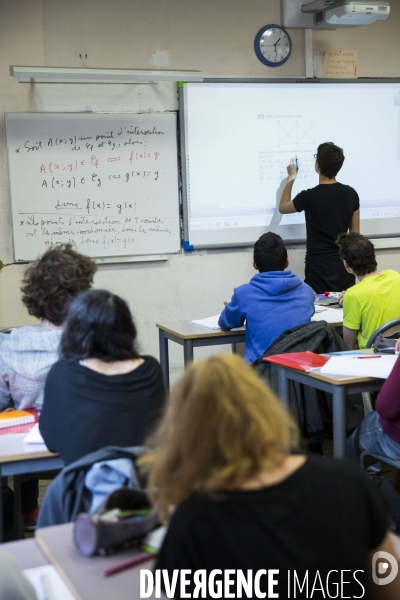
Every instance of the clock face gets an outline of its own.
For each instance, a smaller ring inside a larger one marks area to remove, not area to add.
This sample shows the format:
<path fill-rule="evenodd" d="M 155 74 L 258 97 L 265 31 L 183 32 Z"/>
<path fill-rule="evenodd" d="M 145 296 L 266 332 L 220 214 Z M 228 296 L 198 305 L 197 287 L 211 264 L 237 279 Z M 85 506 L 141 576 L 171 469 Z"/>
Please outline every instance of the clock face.
<path fill-rule="evenodd" d="M 256 54 L 260 61 L 268 66 L 273 67 L 283 65 L 288 59 L 291 52 L 291 41 L 289 35 L 281 26 L 275 25 L 269 25 L 262 28 L 257 34 L 254 45 Z"/>

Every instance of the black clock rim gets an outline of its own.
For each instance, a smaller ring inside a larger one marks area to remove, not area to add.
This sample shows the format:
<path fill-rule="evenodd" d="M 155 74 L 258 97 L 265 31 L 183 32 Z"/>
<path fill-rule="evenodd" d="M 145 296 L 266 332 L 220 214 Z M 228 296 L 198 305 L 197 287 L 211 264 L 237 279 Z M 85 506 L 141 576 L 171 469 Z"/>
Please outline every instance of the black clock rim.
<path fill-rule="evenodd" d="M 286 29 L 282 25 L 274 24 L 268 24 L 270 25 L 263 26 L 258 32 L 255 37 L 254 43 L 254 47 L 255 53 L 258 59 L 265 65 L 271 67 L 277 67 L 281 66 L 287 62 L 290 57 L 292 49 L 292 44 L 290 36 Z M 290 45 L 288 54 L 285 59 L 277 63 L 272 62 L 267 60 L 261 52 L 260 47 L 260 43 L 262 35 L 270 28 L 277 28 L 283 31 L 287 36 L 289 40 Z"/>

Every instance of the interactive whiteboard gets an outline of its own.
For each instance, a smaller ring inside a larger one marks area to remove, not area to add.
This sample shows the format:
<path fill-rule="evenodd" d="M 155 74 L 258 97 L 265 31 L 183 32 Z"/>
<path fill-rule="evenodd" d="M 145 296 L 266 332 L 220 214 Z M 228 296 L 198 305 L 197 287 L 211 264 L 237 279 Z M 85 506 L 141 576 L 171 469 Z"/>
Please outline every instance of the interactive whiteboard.
<path fill-rule="evenodd" d="M 361 198 L 361 232 L 370 237 L 398 237 L 400 229 L 400 80 L 386 82 L 283 82 L 263 84 L 249 83 L 215 83 L 185 84 L 183 91 L 183 130 L 182 139 L 185 195 L 184 234 L 186 248 L 251 245 L 266 231 L 273 230 L 289 241 L 303 241 L 305 237 L 304 213 L 281 216 L 277 207 L 287 176 L 286 167 L 292 157 L 297 156 L 300 167 L 293 189 L 293 198 L 302 190 L 316 186 L 318 182 L 314 156 L 320 143 L 330 141 L 343 148 L 346 160 L 337 178 L 340 182 L 354 187 Z"/>
<path fill-rule="evenodd" d="M 93 257 L 109 257 L 173 253 L 180 250 L 180 229 L 177 148 L 176 113 L 117 114 L 47 113 L 6 113 L 6 119 L 13 225 L 15 261 L 35 260 L 51 245 L 69 242 L 75 244 L 79 251 Z"/>

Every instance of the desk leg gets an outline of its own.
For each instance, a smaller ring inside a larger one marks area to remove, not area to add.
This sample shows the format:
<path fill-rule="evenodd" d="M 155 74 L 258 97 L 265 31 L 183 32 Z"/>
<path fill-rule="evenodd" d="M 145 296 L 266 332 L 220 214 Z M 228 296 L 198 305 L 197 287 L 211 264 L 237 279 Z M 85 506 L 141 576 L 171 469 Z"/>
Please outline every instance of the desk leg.
<path fill-rule="evenodd" d="M 168 343 L 168 339 L 166 338 L 163 330 L 159 328 L 159 341 L 160 363 L 163 375 L 164 382 L 165 388 L 168 393 L 169 390 L 169 360 Z"/>
<path fill-rule="evenodd" d="M 279 397 L 285 407 L 289 409 L 289 381 L 286 376 L 285 369 L 278 367 L 278 377 L 279 393 Z"/>
<path fill-rule="evenodd" d="M 346 428 L 345 407 L 345 397 L 344 388 L 341 386 L 334 386 L 333 395 L 333 431 L 334 453 L 334 458 L 341 458 L 345 457 Z"/>
<path fill-rule="evenodd" d="M 193 341 L 190 339 L 186 339 L 188 340 L 184 340 L 184 362 L 185 370 L 193 360 L 194 356 L 193 351 Z"/>
<path fill-rule="evenodd" d="M 0 542 L 1 544 L 4 540 L 3 521 L 3 496 L 2 492 L 3 482 L 1 476 L 1 463 L 0 465 Z"/>
<path fill-rule="evenodd" d="M 19 476 L 14 476 L 13 481 L 14 479 L 14 521 L 13 540 L 23 539 L 23 532 L 21 512 L 21 480 Z"/>

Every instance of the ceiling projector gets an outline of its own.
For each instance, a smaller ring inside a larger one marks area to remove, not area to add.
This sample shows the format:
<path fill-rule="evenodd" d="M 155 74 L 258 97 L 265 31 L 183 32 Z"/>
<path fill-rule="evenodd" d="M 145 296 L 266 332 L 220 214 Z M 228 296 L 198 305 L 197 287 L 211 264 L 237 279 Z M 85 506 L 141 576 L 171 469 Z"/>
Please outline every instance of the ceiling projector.
<path fill-rule="evenodd" d="M 328 27 L 336 28 L 361 26 L 370 24 L 378 20 L 384 20 L 390 15 L 390 2 L 375 0 L 365 2 L 346 0 L 340 0 L 331 4 L 326 8 L 314 13 L 313 23 L 315 27 L 327 28 Z"/>

